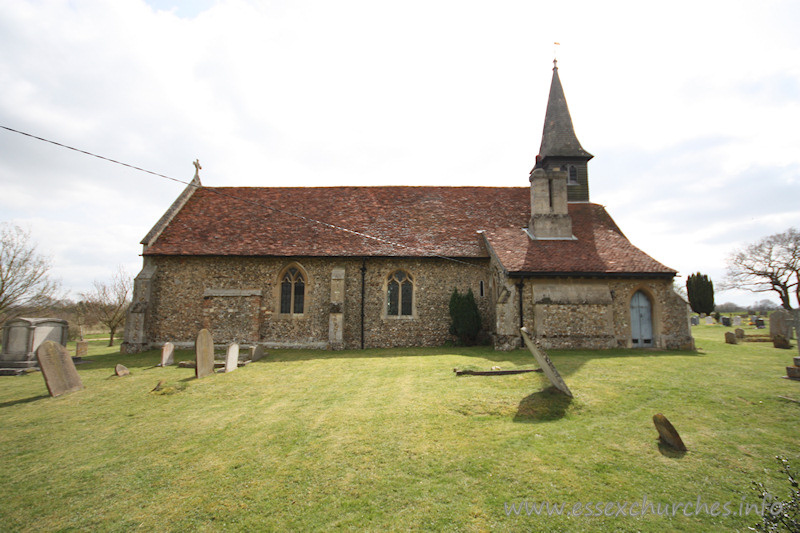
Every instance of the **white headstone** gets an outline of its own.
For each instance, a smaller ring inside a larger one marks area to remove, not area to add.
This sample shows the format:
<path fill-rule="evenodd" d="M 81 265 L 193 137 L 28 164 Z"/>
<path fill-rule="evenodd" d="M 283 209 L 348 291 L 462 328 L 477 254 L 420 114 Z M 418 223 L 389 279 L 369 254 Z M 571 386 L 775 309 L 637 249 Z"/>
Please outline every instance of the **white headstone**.
<path fill-rule="evenodd" d="M 167 366 L 174 364 L 174 345 L 170 342 L 166 342 L 162 348 L 161 365 L 162 367 Z"/>
<path fill-rule="evenodd" d="M 239 349 L 239 345 L 236 343 L 232 343 L 228 348 L 226 359 L 225 372 L 231 372 L 238 368 Z"/>
<path fill-rule="evenodd" d="M 742 322 L 742 320 L 740 316 L 735 316 L 733 319 L 733 326 L 741 326 Z"/>
<path fill-rule="evenodd" d="M 714 324 L 714 320 L 713 317 L 708 316 L 705 320 L 706 325 L 712 325 Z"/>

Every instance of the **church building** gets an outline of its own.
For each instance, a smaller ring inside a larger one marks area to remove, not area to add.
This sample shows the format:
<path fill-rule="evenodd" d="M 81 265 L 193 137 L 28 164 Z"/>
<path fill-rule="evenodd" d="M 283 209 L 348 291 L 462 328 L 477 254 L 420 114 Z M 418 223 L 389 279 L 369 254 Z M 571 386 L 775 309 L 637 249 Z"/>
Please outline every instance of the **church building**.
<path fill-rule="evenodd" d="M 583 149 L 576 136 L 556 66 L 553 75 L 539 155 L 525 187 L 378 186 L 374 187 L 204 187 L 196 176 L 142 241 L 143 268 L 135 279 L 133 302 L 126 322 L 124 351 L 131 353 L 158 347 L 169 341 L 180 347 L 191 347 L 201 327 L 211 330 L 215 342 L 297 348 L 342 349 L 441 345 L 450 340 L 449 300 L 454 289 L 473 292 L 482 317 L 483 337 L 502 350 L 521 346 L 519 330 L 524 325 L 545 348 L 693 348 L 686 302 L 671 289 L 676 272 L 631 244 L 603 207 L 589 201 L 588 163 L 593 156 Z"/>

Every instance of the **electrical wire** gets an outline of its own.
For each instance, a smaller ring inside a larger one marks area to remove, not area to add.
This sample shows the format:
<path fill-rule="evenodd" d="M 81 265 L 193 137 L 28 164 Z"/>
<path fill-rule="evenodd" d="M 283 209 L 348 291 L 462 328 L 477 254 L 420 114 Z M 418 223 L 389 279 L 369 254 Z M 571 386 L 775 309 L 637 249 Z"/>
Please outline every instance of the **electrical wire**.
<path fill-rule="evenodd" d="M 229 194 L 212 187 L 201 187 L 204 189 L 219 195 L 299 219 L 328 228 L 344 232 L 392 246 L 413 251 L 423 252 L 429 257 L 442 259 L 486 270 L 486 267 L 457 259 L 437 254 L 432 254 L 423 248 L 411 246 L 389 240 L 316 219 L 264 204 L 248 199 Z M 48 143 L 106 161 L 189 186 L 201 188 L 199 185 L 172 177 L 87 151 L 2 125 L 0 125 L 2 129 Z"/>

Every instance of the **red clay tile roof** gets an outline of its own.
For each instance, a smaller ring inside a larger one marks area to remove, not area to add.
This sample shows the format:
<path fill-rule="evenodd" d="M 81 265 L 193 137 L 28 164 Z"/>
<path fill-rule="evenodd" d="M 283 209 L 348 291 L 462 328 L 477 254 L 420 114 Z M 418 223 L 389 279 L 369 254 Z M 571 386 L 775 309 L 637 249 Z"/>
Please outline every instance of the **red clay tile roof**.
<path fill-rule="evenodd" d="M 486 231 L 484 235 L 492 251 L 509 273 L 542 274 L 547 273 L 615 275 L 628 274 L 672 277 L 677 272 L 658 262 L 630 243 L 601 205 L 586 203 L 573 203 L 568 206 L 572 221 L 573 234 L 578 240 L 532 240 L 520 228 L 500 228 Z"/>
<path fill-rule="evenodd" d="M 627 240 L 601 206 L 593 204 L 570 204 L 574 232 L 579 241 L 531 241 L 521 229 L 527 225 L 530 211 L 530 193 L 527 187 L 338 187 L 292 188 L 202 187 L 197 190 L 154 242 L 144 250 L 144 255 L 325 256 L 366 256 L 487 258 L 488 254 L 483 240 L 477 232 L 482 230 L 497 257 L 510 272 L 675 273 L 636 248 Z M 312 219 L 381 239 L 377 240 L 317 223 Z"/>

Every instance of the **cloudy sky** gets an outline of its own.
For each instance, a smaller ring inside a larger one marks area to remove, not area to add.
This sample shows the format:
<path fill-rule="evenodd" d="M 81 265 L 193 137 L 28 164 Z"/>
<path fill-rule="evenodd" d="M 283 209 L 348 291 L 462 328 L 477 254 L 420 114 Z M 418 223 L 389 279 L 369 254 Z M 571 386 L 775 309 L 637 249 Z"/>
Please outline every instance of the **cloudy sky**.
<path fill-rule="evenodd" d="M 735 248 L 800 224 L 800 3 L 790 1 L 726 2 L 466 1 L 293 0 L 289 1 L 0 0 L 0 124 L 186 181 L 194 175 L 193 160 L 200 158 L 204 186 L 426 185 L 524 186 L 538 151 L 556 41 L 560 75 L 580 142 L 594 157 L 589 166 L 591 200 L 605 205 L 632 243 L 685 276 L 699 270 L 721 283 L 728 254 Z M 53 273 L 75 296 L 122 265 L 134 276 L 141 266 L 139 241 L 185 186 L 0 129 L 0 218 L 29 228 L 41 251 L 53 257 Z M 749 303 L 765 296 L 731 291 L 717 294 L 717 302 Z"/>

